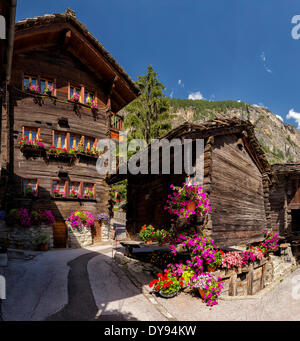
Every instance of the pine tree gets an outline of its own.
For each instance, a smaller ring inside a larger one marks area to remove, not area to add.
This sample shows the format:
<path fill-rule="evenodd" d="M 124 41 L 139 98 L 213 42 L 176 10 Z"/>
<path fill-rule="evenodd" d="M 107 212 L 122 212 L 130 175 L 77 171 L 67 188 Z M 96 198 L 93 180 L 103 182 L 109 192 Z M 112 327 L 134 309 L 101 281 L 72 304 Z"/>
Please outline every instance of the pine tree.
<path fill-rule="evenodd" d="M 125 119 L 125 128 L 129 128 L 129 139 L 145 139 L 147 143 L 150 143 L 151 139 L 161 137 L 168 132 L 172 128 L 171 123 L 172 116 L 170 113 L 170 107 L 168 98 L 162 93 L 165 89 L 164 85 L 158 80 L 157 75 L 153 70 L 153 68 L 150 64 L 146 76 L 139 76 L 136 83 L 140 89 L 141 95 L 133 102 L 126 107 L 127 115 Z"/>

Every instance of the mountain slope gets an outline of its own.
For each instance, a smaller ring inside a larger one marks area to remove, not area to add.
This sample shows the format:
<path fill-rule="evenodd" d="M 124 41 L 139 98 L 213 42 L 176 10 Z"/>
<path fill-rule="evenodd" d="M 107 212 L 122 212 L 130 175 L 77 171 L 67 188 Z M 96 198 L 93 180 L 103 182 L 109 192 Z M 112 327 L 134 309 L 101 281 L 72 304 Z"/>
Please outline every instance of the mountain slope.
<path fill-rule="evenodd" d="M 286 124 L 277 115 L 265 108 L 249 105 L 242 102 L 230 101 L 218 101 L 214 102 L 202 100 L 174 99 L 170 99 L 171 112 L 176 115 L 172 122 L 172 126 L 175 127 L 186 121 L 198 123 L 215 118 L 224 118 L 237 117 L 241 119 L 248 120 L 254 125 L 256 135 L 270 163 L 283 163 L 300 161 L 300 132 L 294 125 Z"/>

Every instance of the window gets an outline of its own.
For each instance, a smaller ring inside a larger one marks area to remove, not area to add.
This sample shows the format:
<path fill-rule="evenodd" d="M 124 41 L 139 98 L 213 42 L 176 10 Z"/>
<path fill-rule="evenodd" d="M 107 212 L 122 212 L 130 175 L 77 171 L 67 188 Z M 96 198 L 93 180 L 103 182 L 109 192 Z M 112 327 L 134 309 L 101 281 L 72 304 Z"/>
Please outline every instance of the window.
<path fill-rule="evenodd" d="M 80 188 L 81 190 L 80 182 L 71 182 L 69 188 L 69 196 L 74 198 L 78 198 L 76 197 L 80 196 L 80 191 L 81 193 Z"/>
<path fill-rule="evenodd" d="M 84 94 L 84 103 L 90 105 L 91 103 L 95 98 L 95 97 L 94 93 L 88 92 L 89 91 L 85 91 Z"/>
<path fill-rule="evenodd" d="M 38 188 L 39 180 L 37 179 L 24 179 L 23 182 L 23 192 L 25 196 L 37 196 L 38 194 Z"/>
<path fill-rule="evenodd" d="M 67 134 L 63 132 L 59 132 L 55 131 L 53 133 L 53 146 L 55 146 L 57 148 L 63 148 L 61 149 L 67 148 Z"/>
<path fill-rule="evenodd" d="M 24 76 L 24 83 L 23 81 L 24 90 L 28 89 L 30 85 L 36 85 L 38 84 L 38 80 L 37 77 L 28 76 Z"/>
<path fill-rule="evenodd" d="M 79 94 L 80 98 L 79 102 L 81 102 L 81 88 L 77 87 L 70 86 L 69 97 L 70 100 L 74 94 L 75 95 L 77 93 Z"/>
<path fill-rule="evenodd" d="M 81 140 L 81 136 L 80 135 L 70 134 L 70 148 L 76 149 L 78 146 Z"/>
<path fill-rule="evenodd" d="M 40 82 L 40 89 L 43 94 L 46 88 L 54 90 L 54 83 L 52 81 L 45 79 L 41 79 Z M 53 96 L 53 92 L 52 90 L 52 94 Z"/>
<path fill-rule="evenodd" d="M 29 140 L 27 141 L 33 141 L 37 138 L 39 138 L 39 129 L 37 128 L 23 127 L 23 136 L 21 137 L 26 138 Z"/>
<path fill-rule="evenodd" d="M 55 197 L 65 197 L 67 192 L 67 181 L 63 180 L 53 180 L 52 183 L 52 195 Z"/>
<path fill-rule="evenodd" d="M 83 198 L 87 198 L 91 199 L 95 198 L 95 184 L 89 183 L 83 183 Z"/>
<path fill-rule="evenodd" d="M 84 137 L 84 148 L 87 149 L 92 149 L 95 144 L 95 138 L 88 137 Z"/>

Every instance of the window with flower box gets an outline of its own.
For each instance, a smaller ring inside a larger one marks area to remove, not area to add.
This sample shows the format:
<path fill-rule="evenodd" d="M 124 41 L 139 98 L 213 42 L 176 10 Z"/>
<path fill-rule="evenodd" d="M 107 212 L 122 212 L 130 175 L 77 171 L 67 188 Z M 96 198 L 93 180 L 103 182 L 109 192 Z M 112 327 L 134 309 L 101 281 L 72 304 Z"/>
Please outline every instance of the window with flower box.
<path fill-rule="evenodd" d="M 94 101 L 95 103 L 96 99 L 95 94 L 93 92 L 85 91 L 84 92 L 84 104 L 89 105 L 91 106 Z"/>
<path fill-rule="evenodd" d="M 25 91 L 28 90 L 30 85 L 38 85 L 38 77 L 32 76 L 26 76 L 28 75 L 24 76 L 23 83 L 23 87 Z"/>
<path fill-rule="evenodd" d="M 81 103 L 82 102 L 81 97 L 81 87 L 77 87 L 70 85 L 69 88 L 69 99 L 70 101 L 79 102 Z M 77 95 L 77 100 L 76 98 Z"/>
<path fill-rule="evenodd" d="M 79 182 L 70 182 L 69 187 L 69 194 L 68 192 L 69 197 L 74 198 L 80 198 L 78 199 L 82 198 L 81 193 L 81 183 Z"/>
<path fill-rule="evenodd" d="M 84 199 L 95 199 L 95 189 L 96 185 L 92 183 L 83 183 L 83 188 L 82 186 L 83 192 L 82 190 L 82 195 Z"/>
<path fill-rule="evenodd" d="M 41 93 L 44 93 L 53 96 L 55 95 L 55 91 L 54 82 L 50 80 L 42 78 L 40 81 L 40 89 Z"/>
<path fill-rule="evenodd" d="M 63 132 L 55 131 L 53 131 L 53 136 L 52 145 L 56 147 L 56 148 L 60 148 L 63 149 L 68 148 L 67 133 Z"/>
<path fill-rule="evenodd" d="M 40 138 L 40 129 L 35 127 L 23 127 L 22 130 L 22 137 L 29 141 L 30 142 L 34 141 L 35 139 Z"/>
<path fill-rule="evenodd" d="M 82 137 L 81 135 L 71 133 L 70 136 L 70 148 L 72 148 L 76 150 L 79 145 L 80 141 L 81 141 Z"/>
<path fill-rule="evenodd" d="M 23 193 L 25 197 L 37 197 L 38 195 L 38 193 L 39 179 L 23 179 L 23 183 L 22 185 L 23 189 Z"/>
<path fill-rule="evenodd" d="M 52 180 L 52 191 L 51 189 L 52 195 L 53 197 L 57 197 L 58 198 L 62 197 L 66 197 L 66 193 L 68 193 L 68 182 L 65 180 Z"/>
<path fill-rule="evenodd" d="M 85 149 L 92 149 L 95 145 L 96 139 L 91 137 L 83 136 L 83 144 Z"/>

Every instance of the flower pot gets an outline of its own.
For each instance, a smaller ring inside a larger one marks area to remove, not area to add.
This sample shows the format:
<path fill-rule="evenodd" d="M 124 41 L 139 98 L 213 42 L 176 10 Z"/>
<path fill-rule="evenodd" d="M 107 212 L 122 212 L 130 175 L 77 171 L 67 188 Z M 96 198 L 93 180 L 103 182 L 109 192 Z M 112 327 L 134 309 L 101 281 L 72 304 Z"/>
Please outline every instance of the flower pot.
<path fill-rule="evenodd" d="M 193 210 L 192 211 L 196 209 L 196 203 L 197 202 L 193 201 L 191 203 L 187 205 L 187 209 L 189 210 Z"/>
<path fill-rule="evenodd" d="M 207 271 L 210 272 L 214 272 L 216 270 L 217 266 L 213 265 L 214 266 L 207 265 Z"/>
<path fill-rule="evenodd" d="M 152 240 L 148 240 L 147 242 L 146 240 L 146 244 L 151 244 L 152 242 Z"/>
<path fill-rule="evenodd" d="M 172 298 L 176 296 L 177 296 L 178 292 L 179 291 L 172 292 L 174 293 L 166 293 L 159 291 L 159 295 L 164 298 Z"/>
<path fill-rule="evenodd" d="M 205 293 L 205 290 L 203 289 L 198 288 L 198 291 L 202 299 L 204 300 L 206 299 L 205 295 L 206 297 Z"/>
<path fill-rule="evenodd" d="M 41 244 L 40 247 L 40 251 L 48 251 L 48 243 L 44 244 Z"/>

